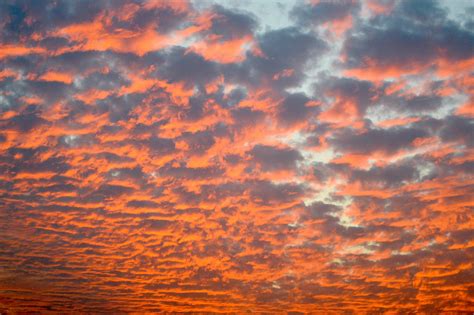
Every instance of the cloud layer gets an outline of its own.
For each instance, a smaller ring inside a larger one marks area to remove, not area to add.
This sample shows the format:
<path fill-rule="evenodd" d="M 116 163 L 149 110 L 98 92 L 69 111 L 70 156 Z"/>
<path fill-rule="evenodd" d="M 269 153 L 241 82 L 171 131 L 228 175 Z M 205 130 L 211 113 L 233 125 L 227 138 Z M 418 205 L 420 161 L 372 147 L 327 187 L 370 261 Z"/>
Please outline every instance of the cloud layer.
<path fill-rule="evenodd" d="M 254 6 L 236 8 L 227 3 L 171 1 L 17 1 L 0 3 L 0 312 L 203 312 L 418 313 L 474 311 L 474 217 L 474 119 L 473 89 L 474 39 L 472 16 L 460 15 L 434 1 L 302 1 L 283 12 L 289 19 L 276 28 L 263 25 L 285 7 L 273 3 L 266 17 Z"/>

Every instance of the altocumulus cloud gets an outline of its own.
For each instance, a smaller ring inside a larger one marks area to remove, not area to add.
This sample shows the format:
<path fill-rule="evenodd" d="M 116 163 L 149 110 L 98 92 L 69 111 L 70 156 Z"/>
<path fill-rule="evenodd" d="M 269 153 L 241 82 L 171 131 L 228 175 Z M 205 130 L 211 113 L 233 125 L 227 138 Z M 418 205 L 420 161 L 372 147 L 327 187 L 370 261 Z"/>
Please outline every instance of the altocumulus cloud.
<path fill-rule="evenodd" d="M 474 64 L 474 35 L 468 2 L 355 0 L 279 3 L 177 0 L 59 1 L 5 0 L 0 6 L 0 313 L 128 313 L 132 312 L 269 313 L 447 313 L 466 314 L 473 311 L 473 265 L 474 125 L 472 72 Z"/>

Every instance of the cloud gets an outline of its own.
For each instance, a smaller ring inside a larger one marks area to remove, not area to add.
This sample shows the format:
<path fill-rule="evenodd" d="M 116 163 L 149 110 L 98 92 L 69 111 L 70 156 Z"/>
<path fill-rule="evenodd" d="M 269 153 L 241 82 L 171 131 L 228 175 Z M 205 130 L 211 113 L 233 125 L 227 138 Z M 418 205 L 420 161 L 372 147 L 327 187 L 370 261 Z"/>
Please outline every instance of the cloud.
<path fill-rule="evenodd" d="M 239 65 L 229 65 L 223 69 L 225 76 L 249 87 L 255 86 L 251 83 L 260 84 L 264 83 L 282 87 L 296 86 L 304 77 L 305 64 L 317 64 L 327 50 L 327 44 L 313 33 L 306 32 L 295 27 L 289 27 L 276 30 L 272 30 L 264 33 L 256 37 L 256 43 L 259 50 L 253 53 L 248 53 L 246 60 Z"/>
<path fill-rule="evenodd" d="M 310 114 L 315 110 L 307 105 L 310 100 L 307 96 L 302 93 L 288 95 L 282 102 L 278 109 L 278 113 L 277 114 L 279 121 L 286 125 L 293 125 L 300 122 L 305 121 L 310 119 Z"/>
<path fill-rule="evenodd" d="M 211 1 L 207 4 L 190 1 L 7 1 L 0 3 L 0 296 L 0 313 L 176 313 L 189 312 L 212 313 L 392 313 L 467 313 L 471 310 L 472 248 L 473 143 L 472 88 L 472 25 L 466 4 L 429 1 L 310 1 L 291 4 Z"/>
<path fill-rule="evenodd" d="M 367 24 L 360 24 L 360 32 L 355 32 L 345 41 L 343 52 L 346 60 L 345 66 L 349 73 L 362 77 L 371 77 L 374 70 L 379 72 L 380 77 L 395 77 L 406 74 L 412 74 L 431 67 L 435 67 L 440 71 L 449 71 L 449 64 L 468 64 L 473 57 L 471 48 L 474 43 L 474 34 L 455 22 L 448 20 L 446 11 L 439 6 L 435 1 L 421 1 L 416 3 L 407 1 L 400 1 L 394 10 L 390 17 L 378 16 L 373 19 Z M 367 69 L 366 74 L 360 71 L 363 67 Z"/>
<path fill-rule="evenodd" d="M 331 141 L 335 147 L 345 152 L 362 153 L 372 153 L 378 151 L 383 152 L 388 154 L 392 154 L 403 148 L 409 148 L 413 146 L 413 141 L 420 138 L 425 138 L 429 136 L 428 132 L 424 130 L 416 128 L 404 128 L 396 127 L 389 129 L 370 129 L 361 133 L 354 133 L 346 129 L 335 134 L 335 136 Z"/>
<path fill-rule="evenodd" d="M 289 148 L 281 148 L 264 145 L 256 145 L 248 152 L 252 158 L 252 160 L 258 164 L 264 171 L 292 169 L 296 169 L 296 163 L 298 160 L 302 160 L 301 154 L 296 150 Z"/>
<path fill-rule="evenodd" d="M 200 85 L 204 85 L 217 77 L 218 73 L 217 65 L 210 61 L 205 60 L 202 56 L 191 52 L 186 52 L 185 48 L 175 47 L 166 56 L 166 62 L 161 69 L 158 70 L 164 78 L 173 83 L 180 81 L 184 82 L 187 86 Z"/>

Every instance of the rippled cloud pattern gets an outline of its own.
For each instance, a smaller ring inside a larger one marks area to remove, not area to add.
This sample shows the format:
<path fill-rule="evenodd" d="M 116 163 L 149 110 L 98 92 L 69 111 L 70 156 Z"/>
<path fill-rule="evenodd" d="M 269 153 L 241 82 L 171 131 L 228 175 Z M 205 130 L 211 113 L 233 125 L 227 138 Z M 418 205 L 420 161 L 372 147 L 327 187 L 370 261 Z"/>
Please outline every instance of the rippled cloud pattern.
<path fill-rule="evenodd" d="M 65 1 L 6 0 L 0 2 L 0 313 L 127 313 L 196 312 L 207 313 L 428 314 L 471 314 L 474 308 L 474 6 L 468 1 L 317 0 L 313 1 L 193 1 L 89 0 Z"/>

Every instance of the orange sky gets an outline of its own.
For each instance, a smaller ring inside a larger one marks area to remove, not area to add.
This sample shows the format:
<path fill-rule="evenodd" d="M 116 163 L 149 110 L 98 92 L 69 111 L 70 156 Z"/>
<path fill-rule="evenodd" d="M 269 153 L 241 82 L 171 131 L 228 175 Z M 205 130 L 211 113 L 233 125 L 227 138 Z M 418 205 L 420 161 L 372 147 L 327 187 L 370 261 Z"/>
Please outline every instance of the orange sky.
<path fill-rule="evenodd" d="M 473 88 L 474 42 L 472 5 L 462 0 L 451 6 L 431 0 L 409 1 L 315 1 L 288 3 L 255 2 L 246 5 L 225 1 L 54 1 L 13 0 L 0 3 L 0 313 L 157 313 L 161 312 L 339 314 L 471 314 L 474 310 L 474 135 Z"/>

